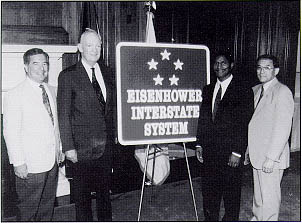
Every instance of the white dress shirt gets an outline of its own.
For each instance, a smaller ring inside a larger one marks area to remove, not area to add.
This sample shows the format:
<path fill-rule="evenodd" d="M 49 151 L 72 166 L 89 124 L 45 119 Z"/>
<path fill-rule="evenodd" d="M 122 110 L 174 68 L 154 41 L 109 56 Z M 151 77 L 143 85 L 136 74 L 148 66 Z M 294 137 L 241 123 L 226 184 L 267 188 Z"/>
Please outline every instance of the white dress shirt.
<path fill-rule="evenodd" d="M 227 88 L 228 87 L 230 83 L 233 78 L 233 76 L 231 73 L 230 77 L 229 77 L 225 80 L 223 82 L 219 81 L 219 80 L 218 78 L 214 89 L 212 101 L 212 113 L 213 111 L 214 105 L 216 96 L 218 92 L 220 85 L 222 89 L 221 96 L 221 100 L 222 100 Z"/>
<path fill-rule="evenodd" d="M 41 103 L 43 104 L 42 89 L 38 86 L 43 85 L 49 99 L 51 110 L 52 112 L 52 114 L 55 108 L 54 101 L 52 97 L 52 93 L 51 95 L 50 91 L 45 83 L 38 83 L 34 81 L 27 77 L 27 79 L 30 84 L 33 88 L 33 89 L 40 98 L 41 99 Z"/>
<path fill-rule="evenodd" d="M 105 102 L 106 102 L 106 87 L 104 81 L 103 76 L 100 69 L 99 64 L 97 63 L 92 67 L 88 64 L 82 59 L 81 61 L 87 73 L 91 83 L 92 81 L 92 72 L 91 68 L 95 68 L 95 75 L 98 82 L 100 86 Z"/>

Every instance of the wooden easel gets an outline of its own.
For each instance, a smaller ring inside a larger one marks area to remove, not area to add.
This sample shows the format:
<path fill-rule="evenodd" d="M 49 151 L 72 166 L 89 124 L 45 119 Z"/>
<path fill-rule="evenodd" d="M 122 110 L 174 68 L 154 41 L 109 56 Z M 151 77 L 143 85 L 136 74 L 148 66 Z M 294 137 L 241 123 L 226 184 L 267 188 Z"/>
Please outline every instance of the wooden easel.
<path fill-rule="evenodd" d="M 145 183 L 145 180 L 147 168 L 148 159 L 150 147 L 150 144 L 148 144 L 146 151 L 144 171 L 143 179 L 142 184 L 141 194 L 139 208 L 138 217 L 138 221 L 140 221 L 141 210 L 142 206 Z M 187 150 L 186 147 L 185 142 L 183 142 L 183 146 L 186 162 L 189 179 L 191 192 L 192 196 L 193 203 L 196 217 L 196 221 L 198 221 L 198 217 L 196 205 L 194 193 L 191 176 L 190 171 L 187 154 Z M 151 182 L 153 182 L 154 171 L 155 165 L 155 160 L 156 150 L 154 150 L 154 157 L 153 164 L 152 177 Z"/>

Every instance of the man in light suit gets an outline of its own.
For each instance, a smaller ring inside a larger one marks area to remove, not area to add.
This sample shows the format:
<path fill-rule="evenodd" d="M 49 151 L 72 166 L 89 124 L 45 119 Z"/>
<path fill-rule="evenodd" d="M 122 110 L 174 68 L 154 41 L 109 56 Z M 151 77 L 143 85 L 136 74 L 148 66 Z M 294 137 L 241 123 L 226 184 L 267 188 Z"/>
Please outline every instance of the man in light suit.
<path fill-rule="evenodd" d="M 81 54 L 81 61 L 61 72 L 58 81 L 58 112 L 63 152 L 65 152 L 66 158 L 70 163 L 70 171 L 72 175 L 71 186 L 71 190 L 75 203 L 77 221 L 93 221 L 91 205 L 91 192 L 96 192 L 96 205 L 98 221 L 112 221 L 112 214 L 110 196 L 109 190 L 110 182 L 112 151 L 114 144 L 113 127 L 113 117 L 114 87 L 112 79 L 113 75 L 109 68 L 103 65 L 98 63 L 101 53 L 101 37 L 93 30 L 88 29 L 82 34 L 78 48 Z"/>
<path fill-rule="evenodd" d="M 51 221 L 52 219 L 56 194 L 58 170 L 56 158 L 59 158 L 60 148 L 60 142 L 59 129 L 56 108 L 56 89 L 44 82 L 48 75 L 49 67 L 49 55 L 39 48 L 34 48 L 27 51 L 23 57 L 27 76 L 26 80 L 8 92 L 5 98 L 4 105 L 4 121 L 3 130 L 8 152 L 10 163 L 13 164 L 16 177 L 16 189 L 19 202 L 17 206 L 19 210 L 17 220 L 24 221 Z"/>
<path fill-rule="evenodd" d="M 262 55 L 257 60 L 257 75 L 261 84 L 253 86 L 255 110 L 249 125 L 248 138 L 248 146 L 245 165 L 248 163 L 248 156 L 253 168 L 254 189 L 253 204 L 253 214 L 252 221 L 278 221 L 279 211 L 281 200 L 281 190 L 280 185 L 284 170 L 289 167 L 289 154 L 290 154 L 288 141 L 291 129 L 292 120 L 294 109 L 294 105 L 293 96 L 288 87 L 280 83 L 276 77 L 279 72 L 279 66 L 277 58 L 271 55 Z"/>
<path fill-rule="evenodd" d="M 205 221 L 219 221 L 219 215 L 221 200 L 224 200 L 225 213 L 222 219 L 224 221 L 239 221 L 241 190 L 241 186 L 242 164 L 247 144 L 248 124 L 253 112 L 253 94 L 251 89 L 244 86 L 238 77 L 233 76 L 232 72 L 233 62 L 232 57 L 227 53 L 221 53 L 216 56 L 214 66 L 214 71 L 218 81 L 204 87 L 202 95 L 203 99 L 200 110 L 200 115 L 198 123 L 197 138 L 197 158 L 203 163 L 202 174 L 202 184 L 203 206 Z"/>

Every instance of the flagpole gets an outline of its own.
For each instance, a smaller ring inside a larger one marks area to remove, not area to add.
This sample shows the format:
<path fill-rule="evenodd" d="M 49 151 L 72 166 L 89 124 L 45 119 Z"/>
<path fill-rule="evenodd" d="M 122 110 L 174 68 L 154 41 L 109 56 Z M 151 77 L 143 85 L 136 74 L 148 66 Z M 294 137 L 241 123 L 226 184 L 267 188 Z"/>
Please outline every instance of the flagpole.
<path fill-rule="evenodd" d="M 147 13 L 146 11 L 147 17 L 146 32 L 145 41 L 148 43 L 156 43 L 155 31 L 153 25 L 153 20 L 152 22 L 153 17 L 153 13 L 151 11 L 151 7 L 155 9 L 155 1 L 153 4 L 149 1 L 150 2 L 145 2 L 145 6 L 147 6 Z M 146 174 L 147 170 L 148 163 L 148 159 L 150 147 L 150 145 L 149 143 L 147 147 L 145 150 L 145 164 L 143 180 L 142 184 L 140 201 L 138 215 L 138 219 L 136 220 L 140 221 L 141 212 L 143 200 L 144 191 Z M 154 174 L 156 153 L 156 148 L 154 149 L 153 162 L 153 168 L 151 182 L 151 186 L 153 183 Z M 152 194 L 153 192 L 153 187 L 152 189 Z"/>
<path fill-rule="evenodd" d="M 154 9 L 155 11 L 156 7 L 155 2 L 152 2 L 148 1 L 150 2 L 145 2 L 145 6 L 147 7 L 147 13 L 146 11 L 147 17 L 146 32 L 145 41 L 148 43 L 156 43 L 156 39 L 155 32 L 153 24 L 153 14 L 151 10 Z"/>

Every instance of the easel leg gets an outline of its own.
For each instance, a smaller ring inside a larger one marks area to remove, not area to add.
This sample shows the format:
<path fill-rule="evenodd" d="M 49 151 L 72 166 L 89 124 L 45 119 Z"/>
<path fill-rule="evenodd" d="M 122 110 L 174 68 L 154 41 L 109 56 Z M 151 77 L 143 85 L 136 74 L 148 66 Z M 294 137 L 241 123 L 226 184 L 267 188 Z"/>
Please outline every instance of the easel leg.
<path fill-rule="evenodd" d="M 146 156 L 145 161 L 144 172 L 142 185 L 141 194 L 140 201 L 139 210 L 138 217 L 138 221 L 140 221 L 141 209 L 143 198 L 144 188 L 145 184 L 145 180 L 147 168 L 148 159 L 149 153 L 150 145 L 148 145 L 146 151 Z"/>
<path fill-rule="evenodd" d="M 192 196 L 193 203 L 196 216 L 196 220 L 198 221 L 198 217 L 196 205 L 194 193 L 192 182 L 190 171 L 188 160 L 186 147 L 184 142 L 183 145 L 185 156 L 187 167 L 189 179 L 191 192 Z"/>
<path fill-rule="evenodd" d="M 153 149 L 154 147 L 153 156 L 153 163 L 152 170 L 151 185 L 151 198 L 150 202 L 152 203 L 153 191 L 154 193 L 153 189 L 154 191 L 153 187 L 154 189 L 153 185 L 154 187 L 154 179 L 155 169 L 155 165 L 157 153 L 162 151 L 163 150 L 159 147 L 157 146 L 159 145 L 152 145 L 154 146 Z"/>

